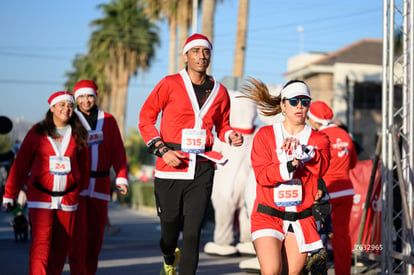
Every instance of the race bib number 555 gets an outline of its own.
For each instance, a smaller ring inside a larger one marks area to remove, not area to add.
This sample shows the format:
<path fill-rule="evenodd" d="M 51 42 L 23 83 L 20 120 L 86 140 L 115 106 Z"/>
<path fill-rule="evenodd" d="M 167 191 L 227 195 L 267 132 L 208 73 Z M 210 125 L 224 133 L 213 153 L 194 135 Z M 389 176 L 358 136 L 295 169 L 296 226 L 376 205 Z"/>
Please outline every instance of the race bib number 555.
<path fill-rule="evenodd" d="M 298 205 L 302 203 L 302 185 L 300 179 L 292 179 L 291 181 L 285 182 L 280 184 L 274 188 L 274 199 L 276 206 L 283 207 L 290 206 L 294 206 Z"/>

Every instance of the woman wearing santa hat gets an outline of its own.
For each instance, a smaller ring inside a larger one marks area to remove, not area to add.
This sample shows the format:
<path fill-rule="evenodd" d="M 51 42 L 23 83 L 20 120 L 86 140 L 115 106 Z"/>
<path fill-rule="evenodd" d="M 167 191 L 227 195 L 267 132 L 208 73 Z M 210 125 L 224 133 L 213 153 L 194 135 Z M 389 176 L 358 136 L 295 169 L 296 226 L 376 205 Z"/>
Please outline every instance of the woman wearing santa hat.
<path fill-rule="evenodd" d="M 73 114 L 74 106 L 74 99 L 72 94 L 63 91 L 52 94 L 48 101 L 50 107 L 46 114 L 45 119 L 32 127 L 27 134 L 22 143 L 12 167 L 6 184 L 5 193 L 3 197 L 3 204 L 12 207 L 20 190 L 27 184 L 27 196 L 32 235 L 30 250 L 29 274 L 33 275 L 52 274 L 61 274 L 66 258 L 70 237 L 73 231 L 75 211 L 78 207 L 79 187 L 82 183 L 87 155 L 86 131 Z"/>
<path fill-rule="evenodd" d="M 83 274 L 95 274 L 98 267 L 98 259 L 102 246 L 104 234 L 108 219 L 108 203 L 110 199 L 111 182 L 110 175 L 110 170 L 112 166 L 116 174 L 115 184 L 120 189 L 120 193 L 125 195 L 128 190 L 128 174 L 126 154 L 120 131 L 117 123 L 114 117 L 97 106 L 96 101 L 98 87 L 94 81 L 88 80 L 79 80 L 74 87 L 74 95 L 77 105 L 75 112 L 82 124 L 88 132 L 89 163 L 87 165 L 89 168 L 89 177 L 86 185 L 81 186 L 79 208 L 76 215 L 77 221 L 75 225 L 74 239 L 71 246 L 69 256 L 69 262 L 72 275 Z"/>
<path fill-rule="evenodd" d="M 325 102 L 320 101 L 316 101 L 311 104 L 308 116 L 309 122 L 312 127 L 325 134 L 329 137 L 330 141 L 331 160 L 329 168 L 323 178 L 328 190 L 332 207 L 332 220 L 333 236 L 332 241 L 334 260 L 335 274 L 350 274 L 351 270 L 352 254 L 352 248 L 351 237 L 349 231 L 349 223 L 353 202 L 353 195 L 355 194 L 352 183 L 349 176 L 349 172 L 357 163 L 357 155 L 353 140 L 349 134 L 343 129 L 332 123 L 333 113 L 331 109 Z"/>
<path fill-rule="evenodd" d="M 276 97 L 271 96 L 267 89 L 258 89 L 257 80 L 251 79 L 252 85 L 244 90 L 245 96 L 257 102 L 263 114 L 269 116 L 282 112 L 285 118 L 283 122 L 279 122 L 260 128 L 254 139 L 251 155 L 251 159 L 257 185 L 256 190 L 256 197 L 251 218 L 251 226 L 252 238 L 260 265 L 260 270 L 262 275 L 271 274 L 299 274 L 306 263 L 307 252 L 324 247 L 316 228 L 316 223 L 311 210 L 313 203 L 320 195 L 318 191 L 317 180 L 324 175 L 329 165 L 330 154 L 329 149 L 329 140 L 326 135 L 314 130 L 305 123 L 311 100 L 309 87 L 302 81 L 291 81 L 284 85 L 280 96 Z"/>
<path fill-rule="evenodd" d="M 157 209 L 161 225 L 161 234 L 160 247 L 164 257 L 164 263 L 161 274 L 176 274 L 176 267 L 179 257 L 179 252 L 176 248 L 182 223 L 183 227 L 182 255 L 179 270 L 179 275 L 190 275 L 195 274 L 197 268 L 199 256 L 199 244 L 202 224 L 210 199 L 214 174 L 214 163 L 222 163 L 226 160 L 218 153 L 211 150 L 214 140 L 213 127 L 217 133 L 218 139 L 234 146 L 240 146 L 243 142 L 242 135 L 231 128 L 229 124 L 230 100 L 226 88 L 216 81 L 213 77 L 206 74 L 211 58 L 212 45 L 208 38 L 200 34 L 194 34 L 187 39 L 183 49 L 183 57 L 187 67 L 179 73 L 165 77 L 158 83 L 145 102 L 140 112 L 139 125 L 140 132 L 150 151 L 158 156 L 156 163 L 155 178 L 154 183 Z M 160 130 L 156 127 L 158 116 L 162 111 Z"/>

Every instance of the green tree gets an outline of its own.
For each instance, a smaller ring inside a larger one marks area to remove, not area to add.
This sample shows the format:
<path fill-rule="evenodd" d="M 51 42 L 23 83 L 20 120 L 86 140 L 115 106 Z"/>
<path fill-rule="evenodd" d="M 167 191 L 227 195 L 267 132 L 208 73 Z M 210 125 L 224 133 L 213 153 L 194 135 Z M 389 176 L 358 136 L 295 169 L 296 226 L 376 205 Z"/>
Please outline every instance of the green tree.
<path fill-rule="evenodd" d="M 138 71 L 146 71 L 150 66 L 155 56 L 155 47 L 159 46 L 158 28 L 148 17 L 143 11 L 142 1 L 136 0 L 112 0 L 110 3 L 98 5 L 98 8 L 103 9 L 104 17 L 93 21 L 90 24 L 93 29 L 89 43 L 89 50 L 86 56 L 79 56 L 75 59 L 74 64 L 75 70 L 80 69 L 70 76 L 70 79 L 85 77 L 97 81 L 104 110 L 107 107 L 106 111 L 112 113 L 118 122 L 122 137 L 124 134 L 127 96 L 129 82 L 131 77 L 138 74 Z M 71 86 L 76 81 L 71 80 Z"/>
<path fill-rule="evenodd" d="M 13 140 L 10 134 L 0 134 L 0 154 L 2 154 L 6 153 L 12 148 L 13 144 Z"/>
<path fill-rule="evenodd" d="M 128 135 L 125 139 L 125 148 L 127 157 L 129 161 L 129 167 L 130 171 L 134 174 L 139 170 L 142 164 L 153 165 L 155 161 L 155 157 L 147 151 L 147 147 L 144 141 L 140 135 L 137 129 L 129 129 Z"/>
<path fill-rule="evenodd" d="M 181 57 L 181 50 L 188 36 L 188 32 L 192 18 L 193 0 L 145 0 L 145 11 L 153 18 L 161 20 L 168 20 L 170 37 L 169 38 L 170 49 L 169 54 L 169 72 L 171 75 L 184 67 L 184 63 Z"/>
<path fill-rule="evenodd" d="M 90 24 L 94 28 L 89 45 L 91 55 L 104 59 L 104 66 L 105 86 L 110 92 L 109 98 L 111 107 L 109 111 L 114 115 L 118 122 L 122 135 L 124 132 L 127 94 L 130 77 L 138 73 L 138 70 L 146 71 L 155 56 L 155 46 L 159 45 L 158 27 L 145 15 L 141 1 L 133 0 L 115 0 L 107 4 L 99 5 L 106 16 L 100 19 L 95 20 Z"/>
<path fill-rule="evenodd" d="M 109 111 L 110 107 L 109 102 L 109 92 L 105 88 L 105 78 L 103 72 L 104 66 L 97 61 L 93 61 L 93 56 L 89 54 L 78 54 L 73 61 L 72 64 L 74 71 L 66 73 L 68 79 L 65 85 L 68 91 L 72 91 L 75 84 L 80 80 L 84 79 L 93 80 L 98 86 L 98 90 L 99 96 L 97 99 L 97 104 L 105 110 Z"/>
<path fill-rule="evenodd" d="M 145 0 L 145 12 L 152 18 L 158 20 L 167 20 L 169 28 L 169 71 L 168 69 L 169 74 L 174 74 L 177 70 L 177 47 L 176 43 L 177 37 L 177 9 L 179 0 Z"/>

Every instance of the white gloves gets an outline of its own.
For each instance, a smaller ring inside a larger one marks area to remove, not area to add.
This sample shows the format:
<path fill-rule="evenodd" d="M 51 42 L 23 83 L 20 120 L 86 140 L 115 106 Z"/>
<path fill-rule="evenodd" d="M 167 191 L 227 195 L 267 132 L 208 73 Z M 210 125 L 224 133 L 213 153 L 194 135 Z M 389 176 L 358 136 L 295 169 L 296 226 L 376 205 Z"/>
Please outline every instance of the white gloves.
<path fill-rule="evenodd" d="M 299 160 L 302 162 L 306 162 L 310 160 L 314 157 L 315 153 L 314 148 L 313 146 L 302 145 L 298 145 L 293 152 L 293 156 L 294 158 Z"/>

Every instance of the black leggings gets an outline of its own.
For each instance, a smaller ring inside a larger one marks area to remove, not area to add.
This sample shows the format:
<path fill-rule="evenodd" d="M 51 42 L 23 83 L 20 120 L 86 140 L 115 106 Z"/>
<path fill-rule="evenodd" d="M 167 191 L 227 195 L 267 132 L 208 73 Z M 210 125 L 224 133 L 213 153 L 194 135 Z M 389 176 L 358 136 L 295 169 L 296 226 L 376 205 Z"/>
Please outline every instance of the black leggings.
<path fill-rule="evenodd" d="M 173 254 L 178 242 L 179 234 L 182 228 L 183 235 L 181 251 L 182 253 L 179 268 L 179 275 L 192 275 L 196 273 L 199 259 L 199 247 L 200 243 L 201 229 L 210 200 L 212 189 L 212 185 L 214 174 L 214 165 L 208 162 L 197 164 L 196 171 L 196 175 L 194 180 L 183 180 L 155 179 L 155 191 L 158 213 L 160 218 L 161 230 L 160 248 L 167 261 L 168 256 Z"/>

